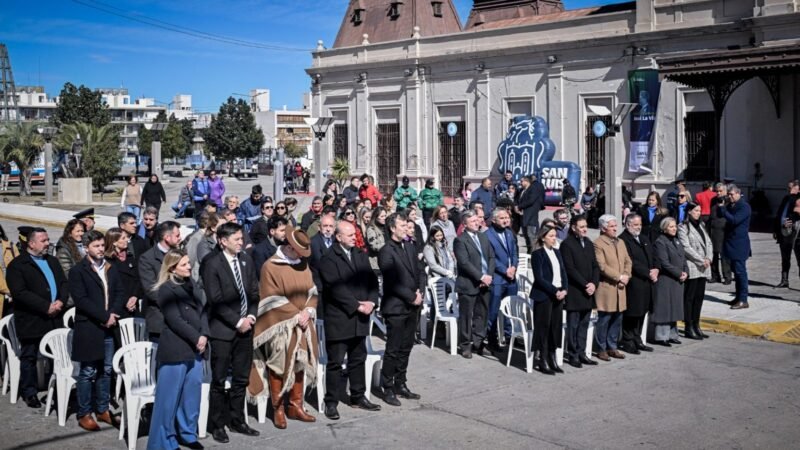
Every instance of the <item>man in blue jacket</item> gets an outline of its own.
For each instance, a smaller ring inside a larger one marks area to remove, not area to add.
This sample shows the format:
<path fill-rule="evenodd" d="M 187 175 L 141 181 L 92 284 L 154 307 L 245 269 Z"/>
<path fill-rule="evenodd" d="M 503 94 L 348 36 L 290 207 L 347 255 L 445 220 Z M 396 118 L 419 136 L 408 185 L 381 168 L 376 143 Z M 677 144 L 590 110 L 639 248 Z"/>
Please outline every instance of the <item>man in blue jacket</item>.
<path fill-rule="evenodd" d="M 470 201 L 472 202 L 479 201 L 484 205 L 484 211 L 486 215 L 491 215 L 495 205 L 495 201 L 494 192 L 492 188 L 492 182 L 490 178 L 486 177 L 481 181 L 481 186 L 472 193 Z"/>
<path fill-rule="evenodd" d="M 516 279 L 516 271 L 518 264 L 518 248 L 516 239 L 513 232 L 510 228 L 511 222 L 510 215 L 506 209 L 496 208 L 492 215 L 492 224 L 485 233 L 495 254 L 495 269 L 492 275 L 491 292 L 488 314 L 488 333 L 489 347 L 493 350 L 497 350 L 499 346 L 498 340 L 497 319 L 501 300 L 507 296 L 516 295 L 518 291 Z M 509 337 L 511 333 L 510 323 L 506 320 L 503 325 L 504 334 Z"/>
<path fill-rule="evenodd" d="M 734 184 L 729 184 L 728 189 L 728 197 L 729 203 L 726 207 L 717 209 L 718 217 L 726 219 L 723 247 L 723 256 L 729 260 L 735 276 L 735 298 L 731 303 L 731 309 L 744 309 L 749 307 L 748 300 L 748 278 L 746 262 L 751 255 L 751 247 L 748 233 L 751 216 L 751 207 L 742 198 L 740 189 Z"/>
<path fill-rule="evenodd" d="M 195 206 L 194 215 L 195 213 L 195 220 L 199 223 L 198 219 L 200 214 L 204 209 L 210 197 L 210 185 L 208 181 L 205 177 L 205 173 L 201 170 L 197 172 L 195 179 L 192 181 L 192 193 Z"/>

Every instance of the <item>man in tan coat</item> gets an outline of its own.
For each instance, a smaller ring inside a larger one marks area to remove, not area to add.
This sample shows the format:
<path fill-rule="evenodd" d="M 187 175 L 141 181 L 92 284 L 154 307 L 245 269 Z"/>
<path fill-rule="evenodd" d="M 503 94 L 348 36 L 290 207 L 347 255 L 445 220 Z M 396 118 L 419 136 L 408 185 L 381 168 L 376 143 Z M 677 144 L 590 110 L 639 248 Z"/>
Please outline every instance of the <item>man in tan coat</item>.
<path fill-rule="evenodd" d="M 617 349 L 621 326 L 622 312 L 626 310 L 626 288 L 632 273 L 632 261 L 623 242 L 617 238 L 617 220 L 615 216 L 606 214 L 599 218 L 601 233 L 600 237 L 594 242 L 596 256 L 600 270 L 600 281 L 595 294 L 595 298 L 598 312 L 598 319 L 595 331 L 595 340 L 600 350 L 597 357 L 604 361 L 610 361 L 610 357 L 624 359 L 624 355 Z"/>

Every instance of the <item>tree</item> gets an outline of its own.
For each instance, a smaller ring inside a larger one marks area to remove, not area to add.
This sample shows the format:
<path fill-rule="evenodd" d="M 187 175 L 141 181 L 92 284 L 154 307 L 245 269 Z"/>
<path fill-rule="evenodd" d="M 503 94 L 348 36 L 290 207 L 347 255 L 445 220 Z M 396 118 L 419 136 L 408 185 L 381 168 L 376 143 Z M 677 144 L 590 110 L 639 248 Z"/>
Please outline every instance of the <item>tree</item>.
<path fill-rule="evenodd" d="M 153 136 L 153 132 L 147 129 L 144 125 L 140 125 L 137 135 L 138 139 L 138 146 L 139 154 L 144 155 L 150 155 Z M 164 110 L 161 110 L 153 121 L 156 123 L 165 123 L 169 121 Z M 163 153 L 163 145 L 162 147 L 162 155 Z"/>
<path fill-rule="evenodd" d="M 345 184 L 350 177 L 350 172 L 349 161 L 344 158 L 336 158 L 333 163 L 331 167 L 332 176 L 334 180 L 338 183 L 340 190 L 344 189 Z"/>
<path fill-rule="evenodd" d="M 185 140 L 185 132 L 182 122 L 175 119 L 174 114 L 167 118 L 166 114 L 162 109 L 153 121 L 155 123 L 168 123 L 167 129 L 161 132 L 160 138 L 162 154 L 162 158 L 173 158 L 185 156 L 188 152 L 190 147 L 190 141 Z M 139 153 L 145 155 L 150 155 L 154 132 L 142 125 L 139 127 L 138 136 L 138 143 Z M 191 120 L 189 124 L 191 127 Z"/>
<path fill-rule="evenodd" d="M 79 134 L 83 144 L 81 162 L 85 176 L 91 177 L 93 185 L 102 195 L 106 186 L 110 184 L 118 174 L 122 166 L 122 155 L 118 145 L 119 136 L 115 126 L 109 124 L 101 127 L 87 123 L 76 123 L 63 128 L 60 135 L 67 141 L 72 143 Z"/>
<path fill-rule="evenodd" d="M 180 126 L 185 140 L 190 150 L 196 133 L 194 128 L 194 124 L 191 119 L 185 118 L 186 119 L 177 120 L 177 122 Z"/>
<path fill-rule="evenodd" d="M 64 86 L 60 93 L 57 107 L 54 114 L 51 119 L 54 124 L 59 127 L 66 124 L 72 124 L 80 122 L 93 124 L 99 127 L 109 124 L 111 121 L 111 115 L 106 104 L 102 103 L 102 94 L 98 91 L 93 91 L 83 85 L 77 87 L 68 81 Z"/>
<path fill-rule="evenodd" d="M 25 122 L 6 125 L 5 128 L 0 129 L 0 159 L 13 161 L 16 164 L 20 174 L 20 196 L 31 196 L 31 178 L 33 167 L 40 156 L 44 145 L 44 140 L 41 135 L 37 132 L 37 128 L 40 124 L 29 122 Z"/>
<path fill-rule="evenodd" d="M 264 137 L 260 129 L 256 126 L 255 119 L 246 101 L 229 97 L 227 101 L 220 107 L 218 115 L 214 117 L 204 136 L 208 151 L 214 154 L 217 158 L 229 160 L 240 158 L 255 158 L 264 144 Z"/>
<path fill-rule="evenodd" d="M 292 159 L 303 158 L 307 157 L 308 153 L 307 148 L 299 145 L 293 142 L 289 142 L 284 145 L 284 150 L 285 156 Z"/>

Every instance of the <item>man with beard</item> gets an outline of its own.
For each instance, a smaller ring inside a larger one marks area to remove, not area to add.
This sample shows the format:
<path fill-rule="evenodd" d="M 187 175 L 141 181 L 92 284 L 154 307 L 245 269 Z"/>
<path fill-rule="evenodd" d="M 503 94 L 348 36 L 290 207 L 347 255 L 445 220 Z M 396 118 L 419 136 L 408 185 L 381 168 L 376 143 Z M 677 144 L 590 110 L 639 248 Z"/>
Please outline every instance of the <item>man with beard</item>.
<path fill-rule="evenodd" d="M 137 233 L 145 242 L 146 246 L 148 249 L 155 245 L 156 237 L 156 233 L 155 231 L 158 223 L 159 211 L 154 207 L 150 206 L 145 209 L 143 214 L 142 223 L 141 223 Z"/>
<path fill-rule="evenodd" d="M 250 197 L 239 205 L 239 220 L 244 227 L 245 233 L 249 233 L 254 221 L 261 217 L 262 189 L 261 185 L 257 185 L 252 186 Z"/>
<path fill-rule="evenodd" d="M 641 337 L 645 315 L 650 311 L 655 285 L 658 279 L 659 270 L 656 266 L 651 247 L 651 243 L 646 235 L 642 233 L 642 218 L 637 214 L 629 214 L 625 219 L 625 230 L 618 236 L 625 244 L 632 262 L 632 276 L 627 287 L 627 309 L 623 312 L 622 335 L 619 346 L 623 350 L 629 353 L 638 354 L 642 351 L 653 351 L 652 347 L 645 345 Z"/>
<path fill-rule="evenodd" d="M 156 295 L 152 290 L 158 279 L 164 256 L 170 249 L 177 248 L 181 241 L 180 230 L 180 224 L 173 221 L 167 221 L 159 224 L 156 228 L 157 243 L 139 258 L 139 277 L 145 296 L 142 309 L 145 315 L 150 341 L 158 342 L 164 323 L 163 315 L 158 305 Z"/>
<path fill-rule="evenodd" d="M 300 226 L 303 231 L 307 232 L 312 223 L 319 219 L 322 212 L 323 207 L 322 198 L 317 196 L 313 198 L 311 206 L 309 210 L 302 216 Z"/>
<path fill-rule="evenodd" d="M 137 233 L 137 218 L 133 213 L 127 212 L 123 212 L 118 215 L 118 225 L 129 237 L 129 251 L 134 258 L 138 260 L 144 253 L 152 247 Z"/>
<path fill-rule="evenodd" d="M 270 257 L 276 253 L 278 247 L 285 243 L 286 228 L 289 222 L 284 218 L 279 216 L 274 216 L 269 219 L 267 232 L 269 236 L 253 247 L 252 252 L 252 258 L 256 268 L 256 274 L 260 277 L 261 269 L 263 265 Z"/>

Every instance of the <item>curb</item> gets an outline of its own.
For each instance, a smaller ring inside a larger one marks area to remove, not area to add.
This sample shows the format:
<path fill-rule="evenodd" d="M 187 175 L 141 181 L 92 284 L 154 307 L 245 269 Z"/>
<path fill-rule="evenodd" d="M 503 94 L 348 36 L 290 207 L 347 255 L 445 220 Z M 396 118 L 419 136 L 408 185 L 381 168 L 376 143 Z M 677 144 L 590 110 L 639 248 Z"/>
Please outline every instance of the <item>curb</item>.
<path fill-rule="evenodd" d="M 796 345 L 800 345 L 800 320 L 757 323 L 752 323 L 738 322 L 705 317 L 701 317 L 701 327 L 702 329 L 745 337 L 754 337 L 774 342 Z"/>

